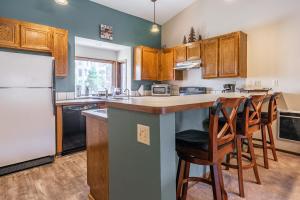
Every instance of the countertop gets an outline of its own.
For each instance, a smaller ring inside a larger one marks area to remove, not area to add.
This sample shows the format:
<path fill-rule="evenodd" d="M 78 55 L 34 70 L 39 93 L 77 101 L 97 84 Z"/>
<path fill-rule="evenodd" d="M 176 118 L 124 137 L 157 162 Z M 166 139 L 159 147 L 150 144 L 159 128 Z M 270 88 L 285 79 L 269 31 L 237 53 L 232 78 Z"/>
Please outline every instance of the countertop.
<path fill-rule="evenodd" d="M 70 100 L 62 100 L 56 101 L 56 105 L 58 106 L 63 105 L 78 105 L 87 104 L 100 103 L 104 103 L 107 101 L 104 99 L 74 99 Z"/>
<path fill-rule="evenodd" d="M 207 108 L 213 105 L 214 102 L 220 97 L 234 98 L 235 97 L 246 97 L 257 94 L 266 94 L 264 93 L 222 93 L 220 94 L 206 94 L 186 96 L 180 96 L 158 97 L 134 97 L 129 99 L 116 101 L 108 101 L 107 104 L 108 108 L 115 108 L 128 110 L 156 114 L 163 114 L 183 111 L 191 109 L 196 109 Z"/>
<path fill-rule="evenodd" d="M 96 118 L 100 120 L 104 120 L 106 121 L 108 117 L 107 116 L 107 109 L 95 109 L 91 110 L 83 111 L 82 114 L 83 115 L 87 117 L 91 117 Z"/>

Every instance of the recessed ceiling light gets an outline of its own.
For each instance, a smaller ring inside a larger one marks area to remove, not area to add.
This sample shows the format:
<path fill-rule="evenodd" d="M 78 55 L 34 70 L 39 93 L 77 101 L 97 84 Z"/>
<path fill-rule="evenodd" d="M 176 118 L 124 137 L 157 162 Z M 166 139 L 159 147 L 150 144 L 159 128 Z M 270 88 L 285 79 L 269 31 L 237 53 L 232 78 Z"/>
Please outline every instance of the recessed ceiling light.
<path fill-rule="evenodd" d="M 55 0 L 56 3 L 62 5 L 68 5 L 68 0 Z"/>

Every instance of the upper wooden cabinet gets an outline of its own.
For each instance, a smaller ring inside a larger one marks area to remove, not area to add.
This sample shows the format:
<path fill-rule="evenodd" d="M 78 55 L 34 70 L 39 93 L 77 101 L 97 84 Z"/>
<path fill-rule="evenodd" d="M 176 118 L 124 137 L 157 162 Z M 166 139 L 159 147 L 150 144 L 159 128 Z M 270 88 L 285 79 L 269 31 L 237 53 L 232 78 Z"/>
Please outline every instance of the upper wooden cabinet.
<path fill-rule="evenodd" d="M 27 22 L 11 19 L 4 18 L 0 18 L 0 47 L 17 49 L 34 51 L 41 52 L 50 52 L 55 59 L 56 67 L 56 76 L 61 77 L 67 76 L 68 72 L 68 32 L 69 31 L 48 26 Z"/>
<path fill-rule="evenodd" d="M 218 38 L 214 39 L 208 39 L 203 41 L 202 44 L 202 77 L 205 78 L 214 78 L 218 77 L 218 70 L 219 56 L 218 58 L 219 52 L 219 42 Z"/>
<path fill-rule="evenodd" d="M 52 51 L 53 37 L 53 32 L 51 27 L 35 24 L 30 23 L 22 22 L 20 27 L 21 31 L 21 48 L 31 50 L 50 52 Z"/>
<path fill-rule="evenodd" d="M 201 43 L 199 42 L 193 42 L 195 43 L 190 43 L 186 45 L 187 51 L 187 60 L 191 61 L 192 60 L 200 60 L 201 58 Z"/>
<path fill-rule="evenodd" d="M 182 46 L 178 46 L 174 48 L 174 50 L 175 62 L 177 63 L 186 61 L 187 57 L 187 50 L 186 45 L 180 45 Z"/>
<path fill-rule="evenodd" d="M 63 29 L 59 29 L 55 28 L 53 32 L 53 55 L 55 59 L 56 72 L 56 76 L 60 77 L 67 76 L 68 72 L 68 31 Z"/>
<path fill-rule="evenodd" d="M 171 49 L 163 49 L 161 52 L 161 61 L 159 75 L 159 80 L 174 80 L 174 49 L 170 48 Z"/>
<path fill-rule="evenodd" d="M 10 19 L 0 18 L 0 46 L 5 47 L 15 48 L 20 46 L 20 34 L 19 25 L 18 21 Z"/>
<path fill-rule="evenodd" d="M 236 77 L 247 77 L 247 35 L 242 32 L 236 32 L 230 34 L 224 35 L 210 39 L 204 40 L 202 44 L 202 51 L 203 73 L 203 78 L 214 78 L 221 77 L 219 78 Z"/>
<path fill-rule="evenodd" d="M 135 47 L 134 54 L 134 79 L 137 80 L 158 80 L 159 57 L 159 50 L 157 49 L 152 48 L 143 46 L 137 46 L 139 47 Z"/>

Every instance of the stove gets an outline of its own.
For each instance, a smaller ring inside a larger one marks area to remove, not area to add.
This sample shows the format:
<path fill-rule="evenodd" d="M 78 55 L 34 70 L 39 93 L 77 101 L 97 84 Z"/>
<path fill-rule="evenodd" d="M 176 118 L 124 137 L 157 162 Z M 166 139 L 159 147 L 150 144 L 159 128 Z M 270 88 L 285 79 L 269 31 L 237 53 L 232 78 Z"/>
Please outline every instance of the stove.
<path fill-rule="evenodd" d="M 207 88 L 205 87 L 181 87 L 180 86 L 179 91 L 180 96 L 192 95 L 203 94 L 207 94 Z"/>

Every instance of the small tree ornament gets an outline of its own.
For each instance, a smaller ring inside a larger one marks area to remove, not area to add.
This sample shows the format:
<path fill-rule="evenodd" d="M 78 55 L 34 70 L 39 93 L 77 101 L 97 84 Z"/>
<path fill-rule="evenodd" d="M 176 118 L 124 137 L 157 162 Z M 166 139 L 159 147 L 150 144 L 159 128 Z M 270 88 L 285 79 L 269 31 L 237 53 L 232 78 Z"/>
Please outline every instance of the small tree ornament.
<path fill-rule="evenodd" d="M 196 37 L 194 28 L 192 27 L 190 32 L 188 42 L 195 42 L 196 41 Z"/>
<path fill-rule="evenodd" d="M 202 40 L 202 36 L 200 35 L 199 34 L 198 41 L 201 41 Z"/>
<path fill-rule="evenodd" d="M 183 44 L 187 44 L 187 40 L 186 36 L 184 36 L 183 43 Z"/>

